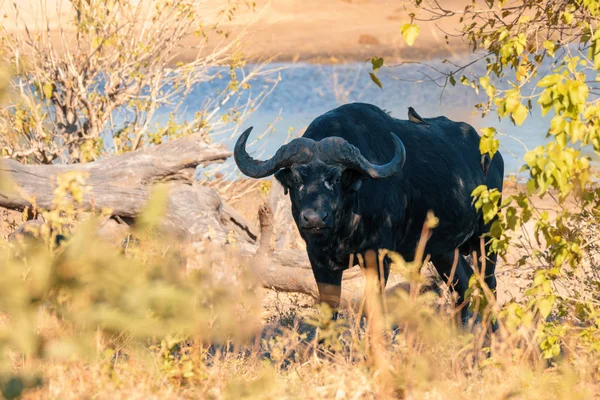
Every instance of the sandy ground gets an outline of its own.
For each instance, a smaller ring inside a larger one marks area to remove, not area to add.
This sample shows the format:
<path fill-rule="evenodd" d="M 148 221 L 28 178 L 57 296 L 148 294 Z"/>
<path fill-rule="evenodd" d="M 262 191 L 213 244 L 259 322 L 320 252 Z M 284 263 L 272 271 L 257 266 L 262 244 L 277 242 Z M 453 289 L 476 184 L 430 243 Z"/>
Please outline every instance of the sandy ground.
<path fill-rule="evenodd" d="M 401 5 L 403 1 L 371 0 L 257 0 L 254 10 L 244 5 L 238 8 L 235 19 L 221 23 L 222 28 L 232 31 L 232 38 L 244 31 L 243 41 L 246 54 L 253 60 L 273 57 L 280 61 L 303 61 L 327 63 L 349 61 L 362 61 L 373 56 L 382 56 L 391 61 L 420 60 L 465 51 L 465 45 L 455 40 L 447 44 L 440 28 L 449 33 L 455 32 L 461 26 L 456 19 L 419 23 L 421 34 L 413 47 L 408 47 L 403 41 L 400 29 L 403 24 L 410 22 L 409 12 L 414 10 Z M 45 24 L 41 4 L 45 2 L 50 30 L 57 31 L 59 26 L 68 29 L 68 22 L 72 17 L 67 0 L 0 0 L 0 12 L 4 15 L 3 26 L 12 31 L 19 29 L 25 20 L 30 26 L 37 25 L 40 30 Z M 201 7 L 200 13 L 208 25 L 219 19 L 219 11 L 230 3 L 226 0 L 206 0 Z M 463 0 L 449 0 L 443 2 L 444 6 L 459 11 L 467 1 Z M 191 58 L 192 54 L 182 53 L 179 59 Z M 13 4 L 18 4 L 19 16 L 14 13 Z M 185 44 L 193 44 L 197 39 L 189 38 Z"/>
<path fill-rule="evenodd" d="M 396 60 L 420 60 L 442 55 L 446 56 L 452 53 L 453 49 L 465 49 L 458 42 L 452 42 L 450 46 L 445 43 L 444 34 L 432 23 L 419 23 L 422 33 L 413 47 L 406 46 L 402 38 L 400 27 L 404 24 L 410 22 L 409 11 L 403 7 L 401 1 L 371 0 L 274 0 L 257 2 L 257 13 L 240 15 L 240 21 L 254 16 L 259 20 L 248 28 L 249 51 L 259 56 L 275 56 L 281 60 L 303 60 L 323 62 L 334 61 L 363 61 L 367 58 L 377 55 Z M 458 26 L 456 21 L 444 22 L 441 26 L 452 31 Z M 445 3 L 460 3 L 455 0 Z"/>

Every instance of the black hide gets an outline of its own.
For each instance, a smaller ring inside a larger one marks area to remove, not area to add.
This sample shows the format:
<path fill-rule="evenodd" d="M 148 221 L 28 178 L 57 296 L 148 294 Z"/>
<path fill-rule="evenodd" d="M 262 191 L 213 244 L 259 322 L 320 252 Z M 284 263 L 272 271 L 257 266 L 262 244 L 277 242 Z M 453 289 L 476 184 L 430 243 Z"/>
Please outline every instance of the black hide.
<path fill-rule="evenodd" d="M 363 252 L 370 249 L 388 249 L 398 252 L 407 260 L 412 261 L 428 210 L 433 211 L 439 222 L 427 244 L 426 250 L 442 277 L 450 275 L 455 249 L 460 249 L 463 255 L 477 250 L 480 257 L 480 236 L 489 230 L 473 206 L 472 192 L 477 186 L 485 184 L 490 188 L 502 189 L 504 165 L 501 155 L 497 152 L 491 161 L 486 175 L 483 170 L 479 148 L 480 137 L 469 124 L 449 120 L 445 117 L 427 118 L 425 124 L 396 119 L 377 107 L 369 104 L 355 103 L 339 107 L 317 118 L 309 125 L 303 137 L 317 141 L 334 136 L 340 137 L 356 147 L 369 162 L 380 165 L 388 163 L 395 154 L 391 132 L 400 138 L 406 150 L 406 158 L 400 173 L 388 178 L 375 179 L 358 171 L 321 163 L 317 160 L 283 169 L 276 173 L 276 177 L 290 192 L 293 216 L 307 245 L 307 250 L 317 282 L 341 285 L 341 271 L 349 267 L 350 254 Z M 454 284 L 462 301 L 472 270 L 461 255 L 458 264 Z M 494 271 L 496 255 L 490 254 L 486 263 L 486 282 L 495 291 Z M 389 273 L 389 264 L 385 262 L 385 279 Z"/>

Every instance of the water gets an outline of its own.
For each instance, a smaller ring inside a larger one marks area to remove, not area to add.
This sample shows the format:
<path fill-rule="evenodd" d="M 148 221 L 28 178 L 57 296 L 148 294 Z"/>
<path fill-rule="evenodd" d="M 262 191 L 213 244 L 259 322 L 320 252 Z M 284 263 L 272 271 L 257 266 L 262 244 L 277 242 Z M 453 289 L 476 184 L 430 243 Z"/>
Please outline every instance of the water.
<path fill-rule="evenodd" d="M 217 138 L 231 148 L 237 137 L 246 127 L 255 126 L 250 140 L 255 139 L 272 124 L 275 129 L 260 140 L 260 144 L 250 143 L 249 150 L 256 157 L 269 158 L 279 146 L 290 139 L 290 133 L 297 137 L 314 118 L 340 105 L 351 102 L 364 102 L 374 104 L 390 112 L 396 118 L 407 119 L 407 107 L 413 106 L 423 118 L 444 115 L 452 120 L 468 122 L 477 130 L 486 127 L 495 127 L 500 134 L 500 148 L 505 160 L 506 172 L 518 174 L 526 151 L 544 143 L 550 118 L 542 118 L 537 105 L 522 126 L 516 127 L 507 119 L 500 121 L 493 112 L 483 119 L 473 106 L 486 100 L 485 94 L 477 95 L 474 90 L 458 83 L 455 87 L 448 86 L 444 92 L 436 84 L 426 81 L 410 82 L 416 80 L 423 80 L 425 67 L 418 65 L 406 65 L 401 67 L 379 70 L 378 75 L 383 85 L 382 90 L 369 79 L 370 63 L 356 63 L 337 65 L 277 64 L 273 66 L 284 68 L 279 72 L 281 80 L 259 109 L 228 137 Z M 203 103 L 209 95 L 228 83 L 224 80 L 200 84 L 190 95 L 187 101 L 189 112 L 183 113 L 182 118 L 191 119 L 198 105 Z M 259 92 L 273 84 L 274 76 L 257 78 L 252 84 L 252 88 L 243 96 L 257 96 Z"/>

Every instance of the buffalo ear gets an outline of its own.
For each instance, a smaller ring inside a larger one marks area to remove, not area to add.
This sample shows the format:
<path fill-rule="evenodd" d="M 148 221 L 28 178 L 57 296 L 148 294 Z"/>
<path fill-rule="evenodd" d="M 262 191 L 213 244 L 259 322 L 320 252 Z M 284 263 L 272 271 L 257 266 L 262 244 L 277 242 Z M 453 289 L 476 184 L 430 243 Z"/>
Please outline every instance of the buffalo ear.
<path fill-rule="evenodd" d="M 365 176 L 359 172 L 354 170 L 344 170 L 342 177 L 342 185 L 343 189 L 353 191 L 358 191 L 361 187 Z"/>
<path fill-rule="evenodd" d="M 274 174 L 275 177 L 283 187 L 284 189 L 284 194 L 288 194 L 290 188 L 292 183 L 292 173 L 290 169 L 286 168 L 280 170 Z"/>

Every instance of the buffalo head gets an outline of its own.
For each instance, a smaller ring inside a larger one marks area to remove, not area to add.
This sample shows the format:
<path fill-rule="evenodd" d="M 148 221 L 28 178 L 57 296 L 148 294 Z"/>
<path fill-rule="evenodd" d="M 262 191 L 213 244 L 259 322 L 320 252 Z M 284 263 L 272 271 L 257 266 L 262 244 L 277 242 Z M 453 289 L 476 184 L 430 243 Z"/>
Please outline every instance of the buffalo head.
<path fill-rule="evenodd" d="M 275 174 L 276 178 L 290 194 L 292 206 L 292 213 L 300 231 L 305 240 L 326 240 L 331 232 L 335 231 L 339 223 L 348 223 L 342 210 L 349 210 L 354 194 L 361 186 L 363 179 L 367 178 L 380 179 L 390 177 L 400 172 L 406 157 L 404 145 L 396 135 L 391 134 L 395 148 L 394 156 L 387 164 L 375 165 L 368 161 L 356 147 L 339 137 L 328 137 L 318 141 L 303 137 L 297 138 L 282 146 L 271 159 L 263 161 L 253 159 L 246 151 L 246 143 L 252 128 L 248 128 L 237 140 L 234 151 L 234 157 L 239 170 L 249 177 L 260 178 Z"/>

